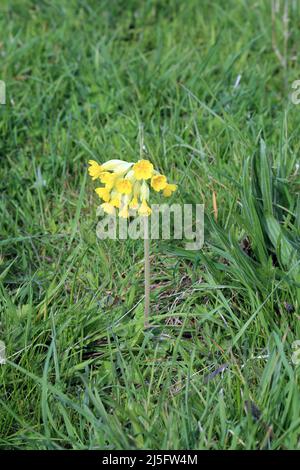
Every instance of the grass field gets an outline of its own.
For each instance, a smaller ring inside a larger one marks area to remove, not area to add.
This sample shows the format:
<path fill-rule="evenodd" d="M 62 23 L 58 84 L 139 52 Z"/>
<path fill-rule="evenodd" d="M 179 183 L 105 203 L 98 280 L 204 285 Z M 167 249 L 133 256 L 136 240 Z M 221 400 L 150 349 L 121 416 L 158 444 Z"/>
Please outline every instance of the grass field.
<path fill-rule="evenodd" d="M 291 102 L 292 82 L 299 79 L 300 4 L 292 0 L 275 1 L 272 17 L 271 1 L 151 0 L 64 0 L 56 1 L 3 0 L 0 7 L 0 30 L 1 80 L 6 81 L 6 105 L 0 105 L 0 187 L 0 340 L 5 341 L 7 362 L 0 367 L 0 449 L 300 449 L 300 378 L 293 343 L 300 338 L 300 186 L 299 153 L 300 107 Z M 89 158 L 102 162 L 114 158 L 138 161 L 142 128 L 146 156 L 179 187 L 171 202 L 205 204 L 205 244 L 201 251 L 186 251 L 181 240 L 151 242 L 151 316 L 155 329 L 143 330 L 143 245 L 141 241 L 99 241 L 96 236 L 96 209 L 99 202 L 86 170 Z M 215 194 L 218 211 L 212 206 Z"/>

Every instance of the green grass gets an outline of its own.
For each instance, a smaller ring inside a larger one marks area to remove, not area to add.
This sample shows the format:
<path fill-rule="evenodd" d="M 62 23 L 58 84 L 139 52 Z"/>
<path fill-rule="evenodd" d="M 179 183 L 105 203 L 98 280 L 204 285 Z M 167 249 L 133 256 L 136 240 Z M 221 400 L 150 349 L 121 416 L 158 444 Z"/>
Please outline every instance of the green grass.
<path fill-rule="evenodd" d="M 300 201 L 299 152 L 300 108 L 290 102 L 291 83 L 299 77 L 298 57 L 300 9 L 296 2 L 289 1 L 289 38 L 285 51 L 282 0 L 273 27 L 278 47 L 287 62 L 284 68 L 272 48 L 272 29 L 270 1 L 178 1 L 28 1 L 1 1 L 1 78 L 7 85 L 7 104 L 0 107 L 0 187 L 0 337 L 7 345 L 7 365 L 0 365 L 0 448 L 12 449 L 300 449 L 300 414 L 299 367 L 292 363 L 293 342 L 300 339 Z M 139 159 L 139 133 L 142 126 L 147 157 L 180 186 L 172 201 L 205 204 L 205 246 L 198 252 L 186 252 L 181 241 L 152 242 L 152 319 L 157 328 L 143 332 L 143 250 L 142 241 L 98 241 L 95 186 L 86 176 L 86 163 L 92 157 L 100 162 L 116 157 L 132 160 Z M 212 192 L 217 195 L 218 221 L 213 218 Z M 233 87 L 240 74 L 239 86 Z"/>

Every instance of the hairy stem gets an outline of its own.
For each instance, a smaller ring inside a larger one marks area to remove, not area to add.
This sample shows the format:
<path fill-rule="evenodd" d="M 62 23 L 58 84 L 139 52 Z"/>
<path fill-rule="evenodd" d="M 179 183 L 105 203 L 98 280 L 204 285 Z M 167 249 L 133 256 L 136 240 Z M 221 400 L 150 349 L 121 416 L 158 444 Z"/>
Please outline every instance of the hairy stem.
<path fill-rule="evenodd" d="M 144 329 L 149 327 L 150 298 L 150 245 L 148 229 L 148 217 L 144 217 L 144 269 L 145 289 L 145 293 L 144 316 Z"/>

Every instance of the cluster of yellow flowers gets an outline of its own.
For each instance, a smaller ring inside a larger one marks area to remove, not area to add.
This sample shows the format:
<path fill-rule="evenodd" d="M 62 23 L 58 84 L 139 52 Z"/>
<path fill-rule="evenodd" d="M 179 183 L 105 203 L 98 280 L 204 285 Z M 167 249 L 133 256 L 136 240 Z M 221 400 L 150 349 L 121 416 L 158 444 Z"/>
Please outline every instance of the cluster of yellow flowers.
<path fill-rule="evenodd" d="M 99 179 L 104 186 L 96 188 L 95 190 L 99 197 L 104 201 L 101 206 L 106 213 L 114 215 L 116 208 L 119 209 L 119 217 L 129 218 L 130 210 L 134 211 L 138 211 L 139 215 L 148 216 L 151 214 L 151 209 L 148 205 L 150 191 L 149 189 L 148 180 L 150 180 L 150 185 L 153 190 L 157 192 L 162 191 L 165 197 L 170 197 L 177 188 L 175 184 L 168 183 L 166 177 L 155 170 L 151 162 L 147 160 L 143 159 L 135 163 L 121 160 L 111 160 L 101 165 L 93 160 L 89 160 L 89 174 L 93 180 Z"/>

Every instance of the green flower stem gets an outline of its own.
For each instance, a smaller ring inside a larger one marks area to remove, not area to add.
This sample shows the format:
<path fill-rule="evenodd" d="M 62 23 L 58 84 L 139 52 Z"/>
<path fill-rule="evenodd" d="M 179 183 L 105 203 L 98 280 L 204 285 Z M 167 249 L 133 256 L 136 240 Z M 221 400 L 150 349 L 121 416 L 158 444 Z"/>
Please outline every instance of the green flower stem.
<path fill-rule="evenodd" d="M 150 247 L 148 223 L 148 218 L 146 215 L 144 218 L 144 270 L 145 288 L 145 292 L 144 315 L 144 329 L 149 328 L 150 324 L 149 323 L 150 301 Z"/>

